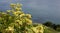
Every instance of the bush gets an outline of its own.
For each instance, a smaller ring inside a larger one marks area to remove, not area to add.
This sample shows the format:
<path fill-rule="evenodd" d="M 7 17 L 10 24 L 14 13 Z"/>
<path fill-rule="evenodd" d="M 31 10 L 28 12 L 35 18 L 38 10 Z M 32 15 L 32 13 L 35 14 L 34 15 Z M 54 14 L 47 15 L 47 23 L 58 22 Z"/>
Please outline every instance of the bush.
<path fill-rule="evenodd" d="M 7 10 L 7 12 L 0 12 L 0 33 L 43 33 L 44 30 L 42 25 L 38 25 L 34 27 L 32 24 L 32 22 L 31 18 L 32 18 L 30 14 L 26 14 L 23 12 L 22 11 L 22 7 L 21 9 L 22 4 L 16 3 L 18 4 L 13 4 L 13 3 L 9 6 L 11 6 L 11 10 Z"/>

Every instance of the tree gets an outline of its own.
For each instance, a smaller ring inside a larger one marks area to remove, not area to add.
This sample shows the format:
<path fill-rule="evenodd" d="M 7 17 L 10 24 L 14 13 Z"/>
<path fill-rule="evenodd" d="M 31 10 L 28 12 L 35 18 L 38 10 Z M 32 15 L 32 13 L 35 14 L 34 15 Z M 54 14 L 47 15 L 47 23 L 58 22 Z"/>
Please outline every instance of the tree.
<path fill-rule="evenodd" d="M 55 31 L 57 27 L 56 24 L 52 24 L 52 27 Z"/>
<path fill-rule="evenodd" d="M 49 27 L 53 26 L 52 25 L 52 22 L 50 21 L 48 21 L 44 23 L 43 24 Z"/>
<path fill-rule="evenodd" d="M 56 30 L 60 32 L 60 24 L 57 24 L 59 25 L 55 25 L 57 26 Z"/>

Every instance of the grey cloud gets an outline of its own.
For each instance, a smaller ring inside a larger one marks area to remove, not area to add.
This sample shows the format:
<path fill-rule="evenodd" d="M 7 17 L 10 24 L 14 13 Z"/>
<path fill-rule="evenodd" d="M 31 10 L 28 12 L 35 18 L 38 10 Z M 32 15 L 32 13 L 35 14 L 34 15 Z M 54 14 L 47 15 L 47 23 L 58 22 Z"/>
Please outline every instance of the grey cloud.
<path fill-rule="evenodd" d="M 39 15 L 42 19 L 41 18 L 42 22 L 44 19 L 44 21 L 49 20 L 54 21 L 56 24 L 58 22 L 59 24 L 60 20 L 60 14 L 59 16 L 60 12 L 60 0 L 0 0 L 0 9 L 5 9 L 3 10 L 9 9 L 9 4 L 12 3 L 22 3 L 23 4 L 23 8 L 22 6 L 24 12 L 29 13 L 31 13 L 33 17 L 36 17 L 38 20 L 39 18 L 38 19 Z M 36 18 L 34 18 L 34 19 L 35 19 Z"/>

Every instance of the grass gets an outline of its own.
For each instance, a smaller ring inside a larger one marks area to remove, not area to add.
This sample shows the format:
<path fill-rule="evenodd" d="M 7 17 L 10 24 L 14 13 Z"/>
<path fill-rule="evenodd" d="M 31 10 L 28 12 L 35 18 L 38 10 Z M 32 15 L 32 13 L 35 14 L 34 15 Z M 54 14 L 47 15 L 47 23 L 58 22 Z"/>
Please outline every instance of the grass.
<path fill-rule="evenodd" d="M 44 33 L 60 33 L 51 28 L 45 26 Z"/>
<path fill-rule="evenodd" d="M 43 25 L 44 27 L 44 33 L 60 33 L 60 32 L 58 32 L 53 29 Z M 33 23 L 34 26 L 36 26 L 41 23 Z"/>

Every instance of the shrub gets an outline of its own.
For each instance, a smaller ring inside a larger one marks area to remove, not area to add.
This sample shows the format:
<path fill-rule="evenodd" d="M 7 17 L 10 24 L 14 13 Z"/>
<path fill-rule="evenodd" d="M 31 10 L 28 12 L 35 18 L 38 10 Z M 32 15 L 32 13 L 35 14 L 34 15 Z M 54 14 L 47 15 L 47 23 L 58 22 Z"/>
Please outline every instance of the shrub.
<path fill-rule="evenodd" d="M 22 11 L 22 7 L 21 9 L 22 4 L 16 3 L 18 4 L 13 4 L 13 3 L 9 6 L 11 6 L 11 10 L 7 10 L 7 12 L 0 12 L 1 16 L 0 14 L 0 32 L 3 33 L 43 33 L 44 29 L 43 31 L 43 26 L 41 25 L 37 25 L 35 28 L 32 24 L 32 22 L 31 18 L 32 18 L 30 14 L 26 14 L 23 12 Z"/>

